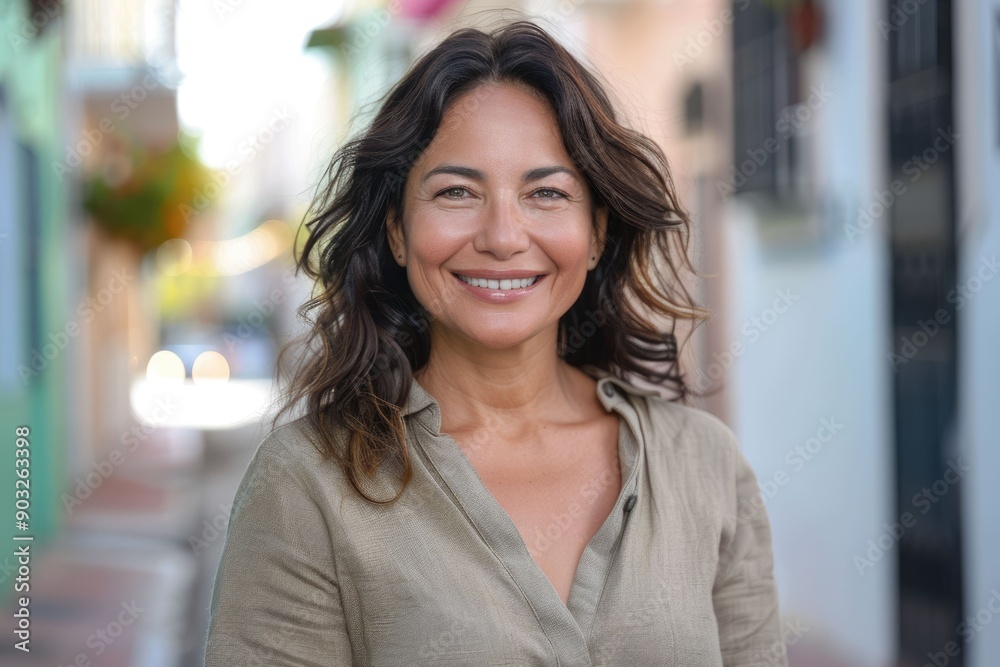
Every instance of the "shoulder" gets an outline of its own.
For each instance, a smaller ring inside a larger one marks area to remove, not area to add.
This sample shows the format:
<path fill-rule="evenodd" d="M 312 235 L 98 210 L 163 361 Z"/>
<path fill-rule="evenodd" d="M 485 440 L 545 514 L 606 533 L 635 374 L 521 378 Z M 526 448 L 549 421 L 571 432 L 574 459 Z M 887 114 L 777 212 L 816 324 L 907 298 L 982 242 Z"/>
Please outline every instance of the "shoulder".
<path fill-rule="evenodd" d="M 322 436 L 318 427 L 305 415 L 274 428 L 261 440 L 244 477 L 271 475 L 285 484 L 297 487 L 319 504 L 339 504 L 348 499 L 353 502 L 359 500 L 356 484 L 371 498 L 389 499 L 397 495 L 402 468 L 397 458 L 391 457 L 382 460 L 377 470 L 371 473 L 359 472 L 352 482 L 344 468 L 347 447 L 352 433 L 345 424 L 338 422 L 324 424 Z M 335 456 L 332 450 L 336 450 L 339 456 Z"/>
<path fill-rule="evenodd" d="M 644 398 L 649 417 L 650 430 L 645 436 L 645 460 L 652 488 L 668 493 L 677 493 L 687 496 L 690 506 L 713 507 L 725 517 L 726 531 L 734 530 L 737 516 L 746 516 L 748 506 L 756 514 L 756 499 L 760 492 L 756 474 L 745 456 L 735 433 L 723 420 L 705 410 L 655 396 Z"/>
<path fill-rule="evenodd" d="M 244 472 L 233 500 L 231 525 L 236 526 L 234 530 L 259 534 L 264 532 L 297 535 L 304 530 L 310 530 L 328 540 L 340 539 L 342 531 L 339 527 L 340 517 L 337 507 L 345 495 L 346 482 L 341 467 L 335 459 L 323 455 L 314 443 L 317 439 L 307 419 L 303 417 L 272 428 L 258 443 Z"/>
<path fill-rule="evenodd" d="M 649 431 L 646 435 L 645 444 L 647 455 L 651 460 L 666 459 L 671 463 L 668 468 L 674 470 L 698 470 L 704 473 L 714 472 L 725 477 L 733 477 L 741 463 L 741 453 L 738 439 L 733 429 L 717 416 L 705 410 L 668 399 L 657 394 L 644 396 L 636 402 L 648 417 Z"/>
<path fill-rule="evenodd" d="M 598 369 L 591 369 L 602 388 L 609 391 L 608 385 L 614 385 L 624 394 L 633 408 L 642 415 L 649 431 L 643 434 L 647 454 L 662 454 L 680 457 L 712 457 L 723 463 L 733 464 L 739 450 L 738 440 L 733 430 L 718 417 L 702 409 L 665 397 L 659 388 L 641 386 Z"/>
<path fill-rule="evenodd" d="M 737 438 L 733 430 L 719 417 L 705 410 L 655 395 L 646 397 L 647 410 L 651 421 L 655 421 L 656 425 L 669 432 L 675 437 L 727 447 L 736 445 Z"/>
<path fill-rule="evenodd" d="M 339 469 L 336 461 L 322 453 L 321 438 L 306 416 L 276 426 L 259 441 L 244 477 L 256 476 L 265 473 L 271 477 L 310 487 L 317 476 L 336 475 Z M 342 429 L 337 429 L 328 436 L 339 444 L 343 436 Z"/>
<path fill-rule="evenodd" d="M 317 433 L 307 417 L 303 416 L 276 426 L 264 436 L 258 447 L 258 449 L 270 454 L 280 454 L 296 460 L 309 460 L 313 451 L 318 456 L 319 452 L 316 448 Z"/>

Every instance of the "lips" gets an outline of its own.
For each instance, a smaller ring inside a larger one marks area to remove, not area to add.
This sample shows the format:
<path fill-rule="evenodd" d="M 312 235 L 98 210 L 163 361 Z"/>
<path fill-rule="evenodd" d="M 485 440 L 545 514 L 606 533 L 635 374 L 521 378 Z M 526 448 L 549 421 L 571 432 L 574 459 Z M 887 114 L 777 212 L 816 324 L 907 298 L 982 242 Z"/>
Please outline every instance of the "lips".
<path fill-rule="evenodd" d="M 515 302 L 530 296 L 540 283 L 546 279 L 546 274 L 542 274 L 520 278 L 479 278 L 464 276 L 458 273 L 453 273 L 455 279 L 463 289 L 476 299 L 494 304 L 507 304 Z M 485 283 L 485 287 L 478 286 Z M 518 286 L 526 283 L 524 287 Z"/>
<path fill-rule="evenodd" d="M 506 291 L 516 289 L 520 289 L 529 287 L 536 282 L 540 275 L 536 275 L 528 277 L 507 277 L 499 278 L 475 277 L 456 273 L 455 275 L 464 282 L 475 287 L 486 289 Z"/>

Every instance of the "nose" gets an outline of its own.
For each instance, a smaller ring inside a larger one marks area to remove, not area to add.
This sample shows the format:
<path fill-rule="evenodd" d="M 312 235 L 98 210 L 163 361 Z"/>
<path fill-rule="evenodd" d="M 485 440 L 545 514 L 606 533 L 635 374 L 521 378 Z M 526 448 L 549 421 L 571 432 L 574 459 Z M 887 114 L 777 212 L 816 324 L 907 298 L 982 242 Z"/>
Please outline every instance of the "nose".
<path fill-rule="evenodd" d="M 491 253 L 500 260 L 504 260 L 519 252 L 525 252 L 530 246 L 531 241 L 526 226 L 527 220 L 519 209 L 516 198 L 495 197 L 489 206 L 484 209 L 479 231 L 474 242 L 474 247 L 477 251 Z"/>

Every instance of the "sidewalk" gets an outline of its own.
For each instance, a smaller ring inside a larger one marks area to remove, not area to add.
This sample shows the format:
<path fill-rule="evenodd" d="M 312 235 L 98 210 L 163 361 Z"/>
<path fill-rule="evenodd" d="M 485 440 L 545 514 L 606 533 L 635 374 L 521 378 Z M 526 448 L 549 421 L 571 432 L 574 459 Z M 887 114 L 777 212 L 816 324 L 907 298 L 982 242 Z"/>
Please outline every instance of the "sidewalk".
<path fill-rule="evenodd" d="M 32 563 L 30 601 L 31 623 L 30 655 L 14 649 L 12 640 L 0 646 L 0 664 L 11 667 L 88 664 L 97 667 L 197 667 L 201 665 L 213 580 L 228 521 L 228 507 L 256 441 L 244 429 L 237 432 L 206 432 L 184 429 L 160 429 L 73 509 L 63 530 L 51 544 L 35 546 Z M 13 600 L 7 600 L 6 618 L 13 618 Z M 206 456 L 206 440 L 216 444 Z M 223 527 L 221 531 L 205 527 L 212 524 Z"/>

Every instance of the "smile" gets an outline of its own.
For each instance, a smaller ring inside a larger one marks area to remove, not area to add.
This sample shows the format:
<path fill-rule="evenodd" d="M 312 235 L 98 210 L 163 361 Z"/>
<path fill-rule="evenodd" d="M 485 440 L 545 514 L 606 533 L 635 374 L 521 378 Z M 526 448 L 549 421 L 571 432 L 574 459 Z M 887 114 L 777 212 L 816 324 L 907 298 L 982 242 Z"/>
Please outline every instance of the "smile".
<path fill-rule="evenodd" d="M 527 278 L 513 279 L 491 280 L 483 278 L 474 278 L 465 276 L 458 274 L 454 274 L 462 281 L 472 286 L 487 289 L 505 291 L 516 289 L 525 288 L 530 286 L 541 276 L 535 276 Z"/>

